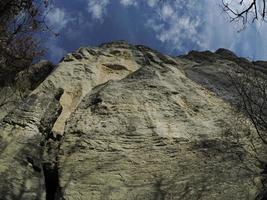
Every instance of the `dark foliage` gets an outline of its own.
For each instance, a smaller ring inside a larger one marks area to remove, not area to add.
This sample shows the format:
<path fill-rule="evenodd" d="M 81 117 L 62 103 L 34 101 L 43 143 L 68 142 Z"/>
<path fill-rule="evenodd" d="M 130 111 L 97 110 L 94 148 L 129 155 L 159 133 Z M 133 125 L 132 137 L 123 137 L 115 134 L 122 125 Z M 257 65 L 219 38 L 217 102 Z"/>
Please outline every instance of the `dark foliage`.
<path fill-rule="evenodd" d="M 45 11 L 48 5 L 48 0 L 1 0 L 0 3 L 0 85 L 3 85 L 13 80 L 17 73 L 24 70 L 28 67 L 41 56 L 43 55 L 44 51 L 40 46 L 39 41 L 37 38 L 37 34 L 43 31 L 50 30 L 49 29 L 45 22 Z"/>

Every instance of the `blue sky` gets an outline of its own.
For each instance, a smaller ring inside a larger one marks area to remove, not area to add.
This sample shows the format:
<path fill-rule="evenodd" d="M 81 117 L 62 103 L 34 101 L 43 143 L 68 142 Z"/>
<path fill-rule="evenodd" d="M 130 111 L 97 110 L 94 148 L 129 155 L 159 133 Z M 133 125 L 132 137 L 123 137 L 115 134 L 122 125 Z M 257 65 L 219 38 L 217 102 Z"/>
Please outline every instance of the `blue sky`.
<path fill-rule="evenodd" d="M 260 22 L 250 25 L 244 30 L 239 33 L 240 27 L 235 23 L 230 23 L 226 15 L 220 6 L 221 0 L 169 0 L 166 4 L 161 4 L 156 0 L 63 0 L 53 2 L 50 7 L 50 11 L 47 17 L 47 21 L 54 31 L 60 33 L 60 37 L 49 37 L 43 42 L 48 51 L 47 58 L 55 62 L 61 59 L 63 55 L 76 49 L 82 46 L 96 46 L 102 43 L 115 40 L 126 40 L 131 43 L 147 45 L 164 53 L 171 55 L 176 55 L 185 54 L 191 50 L 209 50 L 213 51 L 221 47 L 230 49 L 239 55 L 254 60 L 267 60 L 267 24 Z"/>

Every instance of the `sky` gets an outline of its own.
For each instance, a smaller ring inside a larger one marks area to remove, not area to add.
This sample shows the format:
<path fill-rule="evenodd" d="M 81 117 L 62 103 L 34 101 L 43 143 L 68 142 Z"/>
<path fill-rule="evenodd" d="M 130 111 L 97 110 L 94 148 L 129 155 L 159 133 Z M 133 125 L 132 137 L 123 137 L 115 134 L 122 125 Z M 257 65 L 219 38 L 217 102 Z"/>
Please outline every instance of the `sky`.
<path fill-rule="evenodd" d="M 46 20 L 53 31 L 61 34 L 57 37 L 48 37 L 43 41 L 48 53 L 46 58 L 57 63 L 65 54 L 73 51 L 80 47 L 91 46 L 97 46 L 103 43 L 118 40 L 125 40 L 130 43 L 146 45 L 163 53 L 174 56 L 185 54 L 192 50 L 197 50 L 201 51 L 206 50 L 214 51 L 219 48 L 226 48 L 233 51 L 238 55 L 253 60 L 267 60 L 267 23 L 260 21 L 256 23 L 248 25 L 244 30 L 240 31 L 240 26 L 236 23 L 230 23 L 228 16 L 222 11 L 221 0 L 168 0 L 163 4 L 156 0 L 63 0 L 52 2 Z"/>

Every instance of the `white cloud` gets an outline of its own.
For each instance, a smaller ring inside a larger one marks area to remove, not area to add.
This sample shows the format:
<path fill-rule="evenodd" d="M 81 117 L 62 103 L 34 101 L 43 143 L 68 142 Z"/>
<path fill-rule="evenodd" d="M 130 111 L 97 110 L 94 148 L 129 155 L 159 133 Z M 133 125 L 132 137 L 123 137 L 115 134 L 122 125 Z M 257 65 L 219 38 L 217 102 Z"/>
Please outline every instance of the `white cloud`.
<path fill-rule="evenodd" d="M 137 6 L 138 4 L 139 3 L 135 0 L 120 0 L 120 3 L 125 6 Z"/>
<path fill-rule="evenodd" d="M 109 4 L 109 0 L 87 0 L 88 6 L 88 10 L 90 14 L 91 14 L 93 18 L 99 20 L 103 19 L 103 18 L 105 14 L 107 5 Z"/>
<path fill-rule="evenodd" d="M 199 34 L 201 35 L 202 44 L 201 48 L 204 49 L 209 49 L 214 50 L 218 47 L 230 48 L 233 44 L 232 38 L 234 38 L 237 33 L 238 28 L 237 30 L 233 27 L 229 26 L 229 22 L 226 15 L 220 9 L 219 4 L 215 2 L 212 0 L 205 0 L 206 7 L 202 10 L 202 14 L 201 17 L 205 20 L 205 24 L 203 24 L 202 30 Z"/>
<path fill-rule="evenodd" d="M 206 5 L 202 11 L 202 15 L 201 16 L 205 22 L 203 25 L 202 29 L 199 33 L 201 41 L 200 49 L 204 50 L 208 49 L 215 50 L 219 48 L 226 48 L 238 52 L 241 56 L 248 57 L 251 59 L 267 59 L 267 39 L 266 41 L 267 24 L 259 22 L 256 22 L 256 24 L 250 24 L 243 31 L 239 32 L 240 28 L 240 24 L 236 23 L 230 23 L 229 18 L 222 10 L 220 6 L 219 2 L 214 2 L 214 0 L 205 0 L 205 5 Z"/>
<path fill-rule="evenodd" d="M 198 34 L 198 30 L 197 30 L 200 25 L 200 20 L 191 18 L 186 16 L 184 16 L 179 18 L 179 20 L 174 19 L 172 20 L 172 24 L 167 28 L 165 28 L 158 32 L 157 37 L 161 42 L 167 43 L 171 44 L 171 45 L 173 49 L 177 49 L 181 51 L 184 51 L 187 45 L 184 43 L 187 41 L 195 43 L 199 45 L 200 43 L 200 39 Z"/>
<path fill-rule="evenodd" d="M 159 0 L 147 0 L 147 4 L 151 7 L 157 6 L 156 5 L 158 1 Z"/>
<path fill-rule="evenodd" d="M 166 44 L 169 48 L 171 54 L 173 50 L 185 51 L 185 50 L 189 43 L 194 43 L 197 45 L 201 45 L 201 38 L 198 32 L 203 23 L 200 17 L 199 10 L 201 9 L 197 5 L 194 0 L 182 1 L 184 0 L 179 0 L 171 2 L 162 4 L 154 5 L 153 9 L 155 10 L 153 16 L 150 16 L 146 24 L 148 28 L 152 28 L 155 32 L 157 38 L 162 42 Z"/>
<path fill-rule="evenodd" d="M 110 4 L 110 0 L 84 0 L 87 2 L 88 6 L 88 11 L 94 19 L 98 20 L 102 20 L 103 18 L 106 14 L 106 9 L 109 4 Z M 137 7 L 139 4 L 139 3 L 143 1 L 144 2 L 151 7 L 153 7 L 160 1 L 158 0 L 116 0 L 122 5 L 126 7 L 131 6 Z M 164 10 L 167 12 L 168 12 L 168 10 Z M 167 9 L 169 9 L 168 7 Z"/>
<path fill-rule="evenodd" d="M 49 54 L 49 59 L 54 61 L 57 62 L 67 53 L 65 49 L 58 44 L 58 42 L 57 38 L 53 37 L 51 38 L 44 44 L 45 48 L 47 48 L 48 49 L 50 53 Z"/>
<path fill-rule="evenodd" d="M 64 9 L 58 8 L 53 6 L 53 7 L 49 8 L 51 9 L 47 16 L 46 20 L 47 20 L 49 26 L 51 26 L 54 31 L 57 32 L 58 32 L 67 26 L 70 21 L 72 20 L 70 16 L 68 15 Z"/>
<path fill-rule="evenodd" d="M 108 5 L 115 1 L 126 7 L 130 7 L 141 10 L 144 4 L 149 11 L 144 14 L 140 13 L 144 18 L 144 22 L 146 27 L 154 31 L 154 34 L 158 41 L 164 43 L 170 54 L 174 51 L 185 52 L 193 48 L 199 50 L 215 50 L 222 47 L 230 49 L 240 53 L 244 56 L 250 54 L 253 59 L 259 57 L 267 59 L 267 42 L 265 34 L 267 31 L 267 25 L 264 23 L 259 23 L 254 26 L 248 26 L 248 28 L 240 33 L 236 33 L 239 29 L 238 24 L 229 23 L 229 19 L 220 6 L 221 1 L 207 0 L 198 1 L 194 0 L 183 0 L 169 1 L 164 4 L 159 3 L 159 0 L 79 0 L 87 3 L 87 10 L 94 20 L 103 21 L 108 15 Z M 56 31 L 64 29 L 69 39 L 80 38 L 81 32 L 72 29 L 68 22 L 76 22 L 82 27 L 86 26 L 91 27 L 94 21 L 89 22 L 86 14 L 81 13 L 72 18 L 62 9 L 58 8 L 54 8 L 48 15 L 49 24 L 56 28 Z M 54 52 L 60 55 L 64 53 L 63 49 L 55 43 L 51 44 Z M 247 2 L 251 0 L 244 0 Z"/>
<path fill-rule="evenodd" d="M 165 19 L 169 17 L 172 17 L 174 13 L 173 9 L 172 8 L 169 4 L 164 4 L 162 8 L 161 13 L 162 17 Z"/>
<path fill-rule="evenodd" d="M 265 34 L 267 31 L 267 24 L 263 23 L 258 23 L 254 25 L 250 25 L 244 30 L 239 33 L 240 28 L 240 24 L 236 23 L 229 23 L 229 17 L 223 11 L 220 2 L 212 0 L 203 0 L 201 3 L 194 0 L 182 1 L 184 0 L 177 0 L 174 2 L 170 2 L 163 5 L 156 4 L 152 9 L 156 10 L 153 16 L 149 16 L 146 25 L 154 31 L 157 39 L 163 43 L 168 48 L 170 53 L 175 50 L 181 52 L 185 52 L 194 49 L 199 50 L 215 50 L 219 48 L 227 48 L 239 53 L 243 56 L 247 57 L 249 54 L 251 59 L 263 58 L 267 58 L 267 42 L 265 38 Z M 247 5 L 250 0 L 245 1 Z"/>

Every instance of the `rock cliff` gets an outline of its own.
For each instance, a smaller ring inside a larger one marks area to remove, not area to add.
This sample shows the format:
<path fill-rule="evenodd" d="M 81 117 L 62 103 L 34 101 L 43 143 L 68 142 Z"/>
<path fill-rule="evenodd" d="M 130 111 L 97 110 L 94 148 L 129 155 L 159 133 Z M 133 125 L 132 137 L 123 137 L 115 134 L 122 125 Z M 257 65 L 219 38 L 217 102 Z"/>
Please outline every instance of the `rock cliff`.
<path fill-rule="evenodd" d="M 187 56 L 171 57 L 141 45 L 132 45 L 125 42 L 114 42 L 95 47 L 82 48 L 65 56 L 61 61 L 45 79 L 39 76 L 29 91 L 24 99 L 19 101 L 2 116 L 0 127 L 0 200 L 23 199 L 27 200 L 38 199 L 93 200 L 112 199 L 116 200 L 135 199 L 173 199 L 204 200 L 263 199 L 264 179 L 263 169 L 254 149 L 262 149 L 260 141 L 254 136 L 252 127 L 246 117 L 236 112 L 234 105 L 237 97 L 225 73 L 240 73 L 253 63 L 238 57 L 228 50 L 220 49 L 214 53 L 210 52 L 190 52 Z M 257 62 L 256 66 L 265 74 L 266 62 Z M 240 118 L 247 123 L 239 126 Z M 31 75 L 25 77 L 37 77 Z"/>

